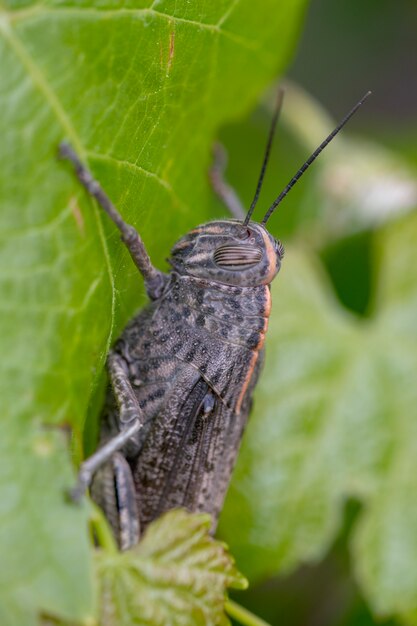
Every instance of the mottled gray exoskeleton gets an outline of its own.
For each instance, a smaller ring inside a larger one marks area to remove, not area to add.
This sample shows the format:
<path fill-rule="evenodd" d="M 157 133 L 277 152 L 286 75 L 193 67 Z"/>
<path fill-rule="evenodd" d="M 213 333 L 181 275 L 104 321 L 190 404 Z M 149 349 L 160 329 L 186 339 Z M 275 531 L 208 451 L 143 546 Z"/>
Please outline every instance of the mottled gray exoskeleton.
<path fill-rule="evenodd" d="M 121 237 L 143 277 L 150 302 L 127 326 L 109 354 L 107 362 L 110 381 L 101 427 L 101 448 L 82 464 L 73 497 L 79 497 L 90 484 L 92 496 L 105 512 L 122 549 L 132 546 L 149 523 L 168 509 L 178 507 L 211 513 L 214 529 L 223 502 L 251 406 L 253 392 L 263 360 L 265 335 L 271 308 L 270 285 L 280 268 L 284 251 L 282 245 L 267 230 L 265 225 L 271 214 L 298 179 L 364 101 L 368 94 L 360 101 L 310 157 L 270 207 L 261 223 L 250 221 L 262 184 L 282 97 L 280 91 L 254 200 L 245 218 L 235 194 L 222 178 L 223 166 L 218 159 L 212 171 L 213 186 L 232 212 L 234 219 L 217 220 L 196 227 L 180 239 L 171 250 L 169 273 L 163 273 L 153 266 L 140 236 L 133 226 L 127 225 L 107 196 L 67 143 L 60 146 L 61 156 L 70 160 L 80 181 L 110 217 L 121 232 Z"/>

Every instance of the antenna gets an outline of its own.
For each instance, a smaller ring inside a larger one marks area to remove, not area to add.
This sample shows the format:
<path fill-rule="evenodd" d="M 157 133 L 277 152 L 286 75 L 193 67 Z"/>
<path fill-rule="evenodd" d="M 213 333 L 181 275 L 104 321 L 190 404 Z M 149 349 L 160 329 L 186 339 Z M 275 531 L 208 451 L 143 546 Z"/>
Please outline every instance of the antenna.
<path fill-rule="evenodd" d="M 277 100 L 269 132 L 267 144 L 263 161 L 257 185 L 254 197 L 251 204 L 248 212 L 243 222 L 243 226 L 247 226 L 253 212 L 258 201 L 267 165 L 269 160 L 270 152 L 280 111 L 282 106 L 284 91 L 281 87 L 278 92 Z"/>
<path fill-rule="evenodd" d="M 370 96 L 372 92 L 368 91 L 342 120 L 337 126 L 304 163 L 295 175 L 289 182 L 270 207 L 262 220 L 264 226 L 276 208 L 287 194 L 322 151 L 332 140 L 339 132 L 365 101 Z"/>

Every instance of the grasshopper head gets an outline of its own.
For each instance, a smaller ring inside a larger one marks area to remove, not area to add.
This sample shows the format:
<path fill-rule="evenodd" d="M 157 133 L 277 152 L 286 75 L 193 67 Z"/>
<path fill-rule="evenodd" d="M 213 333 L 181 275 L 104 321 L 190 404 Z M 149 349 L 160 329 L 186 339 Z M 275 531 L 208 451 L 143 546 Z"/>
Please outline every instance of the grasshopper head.
<path fill-rule="evenodd" d="M 239 220 L 220 220 L 203 224 L 192 230 L 178 241 L 174 246 L 171 252 L 170 264 L 179 273 L 210 280 L 225 284 L 237 286 L 254 286 L 270 283 L 279 271 L 284 253 L 284 249 L 281 243 L 273 238 L 263 225 L 254 222 L 244 225 Z"/>

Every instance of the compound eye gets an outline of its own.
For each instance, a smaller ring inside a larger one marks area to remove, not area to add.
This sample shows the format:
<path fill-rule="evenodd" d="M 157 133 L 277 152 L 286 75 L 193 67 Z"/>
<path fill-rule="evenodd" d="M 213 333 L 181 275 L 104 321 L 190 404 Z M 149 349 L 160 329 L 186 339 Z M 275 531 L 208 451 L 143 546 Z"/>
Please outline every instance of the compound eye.
<path fill-rule="evenodd" d="M 276 252 L 280 259 L 282 259 L 283 258 L 285 253 L 285 249 L 283 245 L 280 240 L 275 240 L 275 248 Z"/>
<path fill-rule="evenodd" d="M 262 252 L 259 248 L 255 246 L 226 244 L 221 246 L 214 251 L 214 261 L 218 267 L 230 270 L 241 270 L 249 268 L 258 264 L 262 259 Z"/>

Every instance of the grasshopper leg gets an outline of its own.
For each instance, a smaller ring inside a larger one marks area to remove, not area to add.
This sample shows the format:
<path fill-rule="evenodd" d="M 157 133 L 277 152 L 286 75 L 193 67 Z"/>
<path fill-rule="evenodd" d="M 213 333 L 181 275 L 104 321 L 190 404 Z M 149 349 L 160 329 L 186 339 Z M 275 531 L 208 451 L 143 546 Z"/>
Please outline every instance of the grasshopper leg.
<path fill-rule="evenodd" d="M 140 534 L 140 529 L 134 481 L 130 467 L 122 453 L 117 452 L 112 455 L 111 460 L 99 469 L 95 475 L 91 487 L 91 495 L 94 501 L 100 506 L 112 528 L 115 537 L 121 550 L 127 550 L 138 542 Z"/>
<path fill-rule="evenodd" d="M 73 165 L 76 175 L 80 182 L 86 189 L 90 195 L 96 199 L 99 204 L 111 219 L 120 231 L 122 240 L 125 244 L 134 262 L 141 273 L 144 279 L 147 292 L 150 298 L 154 300 L 159 298 L 165 286 L 167 278 L 166 274 L 156 269 L 153 265 L 142 240 L 139 234 L 133 226 L 126 223 L 98 182 L 93 177 L 91 173 L 82 162 L 71 146 L 64 142 L 59 145 L 59 157 L 69 160 Z"/>
<path fill-rule="evenodd" d="M 225 181 L 224 174 L 227 163 L 227 154 L 224 147 L 220 143 L 216 143 L 213 148 L 213 163 L 209 175 L 211 184 L 213 189 L 228 209 L 233 217 L 242 221 L 245 217 L 245 212 L 239 199 L 234 189 Z"/>

